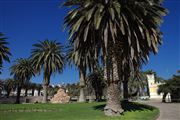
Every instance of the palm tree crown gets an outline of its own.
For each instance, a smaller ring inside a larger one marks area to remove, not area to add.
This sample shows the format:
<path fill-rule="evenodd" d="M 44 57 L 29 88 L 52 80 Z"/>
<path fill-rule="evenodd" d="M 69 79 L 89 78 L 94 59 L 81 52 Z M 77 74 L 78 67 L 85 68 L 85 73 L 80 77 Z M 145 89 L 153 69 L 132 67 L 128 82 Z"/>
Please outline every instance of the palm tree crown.
<path fill-rule="evenodd" d="M 0 69 L 1 69 L 3 62 L 3 60 L 10 62 L 9 57 L 11 54 L 9 48 L 7 47 L 8 43 L 7 41 L 6 43 L 6 38 L 3 36 L 5 35 L 0 32 Z"/>
<path fill-rule="evenodd" d="M 147 0 L 142 1 L 138 0 L 125 0 L 127 1 L 121 0 L 82 0 L 84 1 L 69 0 L 66 5 L 73 5 L 77 6 L 71 11 L 69 13 L 65 18 L 65 23 L 69 29 L 69 38 L 74 45 L 76 49 L 83 47 L 86 41 L 86 47 L 91 46 L 100 46 L 99 48 L 103 49 L 101 54 L 106 55 L 110 47 L 114 47 L 113 53 L 117 53 L 121 58 L 122 63 L 125 64 L 127 60 L 134 64 L 133 60 L 139 62 L 138 58 L 143 62 L 148 62 L 148 57 L 151 52 L 158 53 L 158 44 L 161 44 L 161 33 L 159 29 L 159 25 L 162 21 L 162 16 L 166 15 L 167 11 L 161 7 L 161 1 Z M 133 67 L 133 65 L 130 66 Z"/>
<path fill-rule="evenodd" d="M 14 79 L 18 81 L 19 81 L 20 84 L 23 84 L 29 82 L 30 79 L 33 75 L 34 77 L 34 69 L 32 68 L 32 64 L 30 60 L 28 59 L 21 58 L 16 60 L 14 65 L 10 68 L 11 72 L 11 75 L 14 75 Z"/>
<path fill-rule="evenodd" d="M 32 62 L 34 67 L 36 71 L 40 73 L 41 69 L 45 70 L 44 71 L 44 82 L 47 84 L 49 84 L 49 79 L 52 73 L 57 72 L 62 72 L 63 67 L 64 63 L 63 64 L 64 58 L 64 56 L 62 52 L 62 47 L 60 43 L 55 41 L 52 41 L 47 40 L 43 41 L 33 45 L 34 49 L 32 49 L 31 56 Z"/>

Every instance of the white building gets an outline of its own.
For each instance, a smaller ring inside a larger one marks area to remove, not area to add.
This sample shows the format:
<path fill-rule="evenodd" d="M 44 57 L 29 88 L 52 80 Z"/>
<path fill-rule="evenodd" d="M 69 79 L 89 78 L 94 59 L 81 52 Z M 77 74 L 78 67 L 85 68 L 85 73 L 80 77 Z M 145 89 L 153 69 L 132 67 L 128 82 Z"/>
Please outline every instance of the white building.
<path fill-rule="evenodd" d="M 150 99 L 162 99 L 162 94 L 158 95 L 157 90 L 158 92 L 158 85 L 163 84 L 161 83 L 155 83 L 155 79 L 154 74 L 147 74 L 148 84 L 149 89 Z"/>

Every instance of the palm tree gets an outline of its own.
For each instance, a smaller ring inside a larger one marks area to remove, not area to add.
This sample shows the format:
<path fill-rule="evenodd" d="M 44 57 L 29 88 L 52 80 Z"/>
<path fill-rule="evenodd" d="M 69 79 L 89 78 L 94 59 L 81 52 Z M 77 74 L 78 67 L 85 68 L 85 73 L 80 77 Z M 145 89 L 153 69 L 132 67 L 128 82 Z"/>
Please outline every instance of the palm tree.
<path fill-rule="evenodd" d="M 80 92 L 78 102 L 85 102 L 86 100 L 84 90 L 86 82 L 85 80 L 87 71 L 87 67 L 88 68 L 91 70 L 92 67 L 90 66 L 93 64 L 91 64 L 93 60 L 91 59 L 93 58 L 90 52 L 92 51 L 87 51 L 87 53 L 85 48 L 82 50 L 77 50 L 70 48 L 69 49 L 67 55 L 67 60 L 69 63 L 70 64 L 75 64 L 79 70 L 80 81 L 79 84 L 80 88 Z"/>
<path fill-rule="evenodd" d="M 15 80 L 11 78 L 9 78 L 5 80 L 4 89 L 5 89 L 7 93 L 7 97 L 8 99 L 11 91 L 15 86 Z"/>
<path fill-rule="evenodd" d="M 34 69 L 32 67 L 32 62 L 28 59 L 21 58 L 16 60 L 14 65 L 10 68 L 11 72 L 11 75 L 13 75 L 17 85 L 17 92 L 16 103 L 20 103 L 20 98 L 21 90 L 24 84 L 25 84 L 30 81 L 31 77 L 34 76 Z"/>
<path fill-rule="evenodd" d="M 96 99 L 96 101 L 101 101 L 102 99 L 103 91 L 106 85 L 106 84 L 103 79 L 103 71 L 100 69 L 96 69 L 98 70 L 94 71 L 87 76 L 86 81 L 87 88 L 89 92 L 90 95 L 92 95 L 92 93 L 95 93 Z"/>
<path fill-rule="evenodd" d="M 141 1 L 137 0 L 84 0 L 80 1 L 72 0 L 67 0 L 67 6 L 73 6 L 72 9 L 65 18 L 65 24 L 69 30 L 69 39 L 75 49 L 83 49 L 85 48 L 91 50 L 94 46 L 93 52 L 95 55 L 95 48 L 98 48 L 101 52 L 97 55 L 99 55 L 103 58 L 104 68 L 104 78 L 107 82 L 107 103 L 105 109 L 105 115 L 120 115 L 123 111 L 120 105 L 119 96 L 119 84 L 123 79 L 124 75 L 122 71 L 128 61 L 131 71 L 136 70 L 136 65 L 132 65 L 140 61 L 143 63 L 147 63 L 149 55 L 152 51 L 155 55 L 158 51 L 158 45 L 161 44 L 161 33 L 159 29 L 159 26 L 162 21 L 162 16 L 167 14 L 165 9 L 161 6 L 162 1 L 148 0 Z"/>
<path fill-rule="evenodd" d="M 6 43 L 6 38 L 3 36 L 5 35 L 0 32 L 0 69 L 2 69 L 3 60 L 10 62 L 9 57 L 11 54 L 9 48 L 7 47 L 8 43 L 7 41 Z"/>
<path fill-rule="evenodd" d="M 44 75 L 43 86 L 44 91 L 43 96 L 43 103 L 46 103 L 47 101 L 47 88 L 50 82 L 50 78 L 53 73 L 60 72 L 58 73 L 62 72 L 64 63 L 64 56 L 62 52 L 62 46 L 59 42 L 55 41 L 44 40 L 44 41 L 38 43 L 33 45 L 34 48 L 32 49 L 31 56 L 33 67 L 35 68 L 36 72 L 40 73 L 43 68 L 44 73 L 42 74 Z"/>
<path fill-rule="evenodd" d="M 144 73 L 140 71 L 136 72 L 135 76 L 131 76 L 128 83 L 129 87 L 129 88 L 131 92 L 130 94 L 132 95 L 134 92 L 138 94 L 136 94 L 137 97 L 142 96 L 146 95 L 145 94 L 144 89 L 145 91 L 145 89 L 148 85 L 147 79 Z"/>

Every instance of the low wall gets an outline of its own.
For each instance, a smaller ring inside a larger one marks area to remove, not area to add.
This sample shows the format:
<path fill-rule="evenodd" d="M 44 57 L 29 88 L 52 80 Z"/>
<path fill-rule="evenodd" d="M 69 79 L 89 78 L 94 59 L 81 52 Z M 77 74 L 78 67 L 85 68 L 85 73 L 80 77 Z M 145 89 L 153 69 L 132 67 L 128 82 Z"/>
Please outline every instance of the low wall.
<path fill-rule="evenodd" d="M 29 96 L 27 97 L 20 97 L 20 103 L 32 103 L 41 102 L 42 100 L 42 96 Z M 16 98 L 14 95 L 13 97 L 5 98 L 0 98 L 0 103 L 3 104 L 8 104 L 6 103 L 11 104 L 15 103 L 16 99 Z"/>

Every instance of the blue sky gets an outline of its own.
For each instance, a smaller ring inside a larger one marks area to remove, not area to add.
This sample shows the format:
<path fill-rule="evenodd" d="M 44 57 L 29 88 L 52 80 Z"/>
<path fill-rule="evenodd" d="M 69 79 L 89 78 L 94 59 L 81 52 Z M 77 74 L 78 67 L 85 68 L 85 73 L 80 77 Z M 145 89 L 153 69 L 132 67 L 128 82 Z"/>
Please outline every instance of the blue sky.
<path fill-rule="evenodd" d="M 57 40 L 62 43 L 66 45 L 67 37 L 67 33 L 63 31 L 63 19 L 66 14 L 68 10 L 67 8 L 58 7 L 64 0 L 0 0 L 0 32 L 3 32 L 8 37 L 7 41 L 11 44 L 9 45 L 12 55 L 11 59 L 11 63 L 6 63 L 5 61 L 4 66 L 2 74 L 1 73 L 0 78 L 5 79 L 13 76 L 9 76 L 9 68 L 13 63 L 16 58 L 25 58 L 29 57 L 32 48 L 32 44 L 36 43 L 39 41 L 46 39 L 53 40 Z M 170 78 L 173 73 L 174 75 L 179 68 L 180 70 L 180 12 L 179 14 L 180 8 L 180 0 L 165 0 L 164 5 L 169 11 L 168 16 L 164 17 L 164 22 L 161 27 L 162 32 L 164 33 L 163 38 L 164 41 L 162 46 L 160 47 L 159 54 L 155 55 L 151 55 L 150 58 L 149 64 L 143 66 L 143 70 L 152 69 L 156 71 L 158 75 L 166 79 Z M 77 82 L 79 78 L 77 69 L 66 66 L 63 73 L 59 75 L 60 74 L 53 75 L 51 78 L 51 84 L 63 83 L 61 82 L 68 83 Z M 32 78 L 33 83 L 35 81 L 41 83 L 43 79 L 42 75 Z"/>

